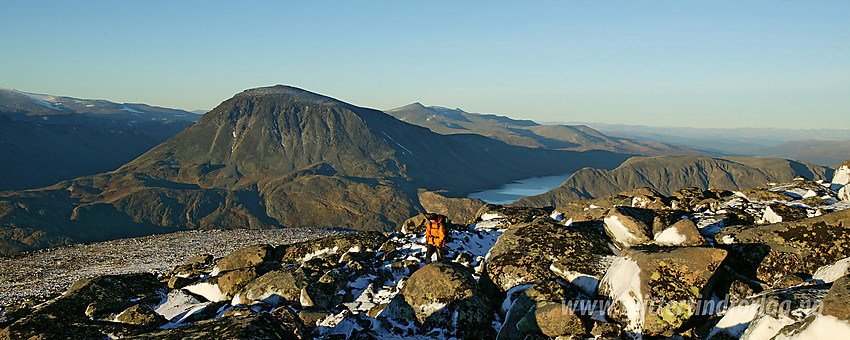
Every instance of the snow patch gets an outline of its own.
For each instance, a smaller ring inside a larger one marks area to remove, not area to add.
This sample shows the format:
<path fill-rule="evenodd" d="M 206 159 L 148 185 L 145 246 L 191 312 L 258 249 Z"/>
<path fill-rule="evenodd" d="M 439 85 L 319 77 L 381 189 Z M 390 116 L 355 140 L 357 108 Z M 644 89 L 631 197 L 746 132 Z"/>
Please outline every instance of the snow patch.
<path fill-rule="evenodd" d="M 600 282 L 600 291 L 611 298 L 613 302 L 612 307 L 608 309 L 609 314 L 614 306 L 619 306 L 624 315 L 620 316 L 627 318 L 625 330 L 634 333 L 638 334 L 642 333 L 644 322 L 644 300 L 641 290 L 640 269 L 637 262 L 627 257 L 618 257 L 613 262 Z"/>
<path fill-rule="evenodd" d="M 799 333 L 788 336 L 779 334 L 773 339 L 780 340 L 798 340 L 821 339 L 846 339 L 850 338 L 850 324 L 830 315 L 822 315 L 818 314 L 812 322 Z"/>
<path fill-rule="evenodd" d="M 608 230 L 613 234 L 615 240 L 621 243 L 626 244 L 636 244 L 640 242 L 640 238 L 631 233 L 628 229 L 620 220 L 618 216 L 610 216 L 605 218 L 604 218 L 603 222 Z"/>
<path fill-rule="evenodd" d="M 381 133 L 391 140 L 408 153 L 412 155 L 414 154 L 408 149 L 399 143 L 394 139 L 384 132 Z"/>
<path fill-rule="evenodd" d="M 709 334 L 708 339 L 718 334 L 725 334 L 732 338 L 740 338 L 743 334 L 749 325 L 759 312 L 761 305 L 756 303 L 755 304 L 736 306 L 728 309 Z"/>
<path fill-rule="evenodd" d="M 670 227 L 661 232 L 657 233 L 654 237 L 655 242 L 660 245 L 671 246 L 680 245 L 686 241 L 686 237 L 679 232 L 678 228 Z"/>
<path fill-rule="evenodd" d="M 848 274 L 848 269 L 850 269 L 850 256 L 834 263 L 830 265 L 823 266 L 817 269 L 813 275 L 813 279 L 822 281 L 826 283 L 831 283 Z"/>
<path fill-rule="evenodd" d="M 505 217 L 495 213 L 485 213 L 480 217 L 482 221 L 488 221 L 496 219 L 501 219 Z"/>
<path fill-rule="evenodd" d="M 325 255 L 331 254 L 335 254 L 339 250 L 339 246 L 336 246 L 332 248 L 326 248 L 318 250 L 312 253 L 307 254 L 303 257 L 297 260 L 297 262 L 301 262 L 302 263 L 311 260 L 311 259 L 321 257 Z"/>
<path fill-rule="evenodd" d="M 784 315 L 780 315 L 778 318 L 771 315 L 761 315 L 750 323 L 742 335 L 741 339 L 770 339 L 779 332 L 782 328 L 795 322 L 794 320 Z"/>
<path fill-rule="evenodd" d="M 850 184 L 850 169 L 847 165 L 843 165 L 837 169 L 835 173 L 831 184 L 845 185 Z"/>
<path fill-rule="evenodd" d="M 782 222 L 782 217 L 780 216 L 775 212 L 768 206 L 765 210 L 763 216 L 761 220 L 762 223 L 777 223 Z"/>
<path fill-rule="evenodd" d="M 573 271 L 566 271 L 558 269 L 553 263 L 550 267 L 551 270 L 568 281 L 573 285 L 580 289 L 582 292 L 588 296 L 595 296 L 599 285 L 599 278 L 597 277 Z"/>
<path fill-rule="evenodd" d="M 227 296 L 219 288 L 218 284 L 214 284 L 207 282 L 202 282 L 182 288 L 194 294 L 202 296 L 210 301 L 216 302 L 223 301 L 227 300 Z"/>
<path fill-rule="evenodd" d="M 120 110 L 132 113 L 139 114 L 143 114 L 144 112 L 137 110 L 134 109 L 126 106 L 123 106 Z"/>
<path fill-rule="evenodd" d="M 724 235 L 720 240 L 721 243 L 726 244 L 732 244 L 736 242 L 733 236 L 728 235 Z"/>

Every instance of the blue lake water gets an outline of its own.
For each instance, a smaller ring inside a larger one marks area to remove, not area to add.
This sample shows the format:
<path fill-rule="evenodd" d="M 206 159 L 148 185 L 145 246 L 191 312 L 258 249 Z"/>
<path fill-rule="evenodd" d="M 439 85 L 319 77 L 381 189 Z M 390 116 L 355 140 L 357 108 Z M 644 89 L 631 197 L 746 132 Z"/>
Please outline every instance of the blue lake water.
<path fill-rule="evenodd" d="M 541 194 L 557 187 L 568 179 L 573 173 L 561 175 L 529 178 L 515 181 L 507 184 L 499 188 L 472 193 L 467 197 L 472 198 L 478 198 L 488 203 L 497 204 L 506 204 L 511 203 L 520 198 L 530 196 Z"/>

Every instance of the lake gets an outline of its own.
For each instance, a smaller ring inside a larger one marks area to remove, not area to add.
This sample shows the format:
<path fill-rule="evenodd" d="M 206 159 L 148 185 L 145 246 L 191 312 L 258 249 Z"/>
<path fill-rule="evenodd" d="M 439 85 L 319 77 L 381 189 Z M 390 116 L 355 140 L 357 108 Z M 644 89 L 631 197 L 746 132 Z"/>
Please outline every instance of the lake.
<path fill-rule="evenodd" d="M 573 173 L 569 173 L 563 175 L 536 177 L 519 180 L 506 184 L 499 188 L 472 193 L 467 197 L 472 198 L 478 198 L 488 203 L 497 204 L 506 204 L 511 203 L 520 198 L 530 196 L 541 194 L 557 187 L 567 180 Z"/>

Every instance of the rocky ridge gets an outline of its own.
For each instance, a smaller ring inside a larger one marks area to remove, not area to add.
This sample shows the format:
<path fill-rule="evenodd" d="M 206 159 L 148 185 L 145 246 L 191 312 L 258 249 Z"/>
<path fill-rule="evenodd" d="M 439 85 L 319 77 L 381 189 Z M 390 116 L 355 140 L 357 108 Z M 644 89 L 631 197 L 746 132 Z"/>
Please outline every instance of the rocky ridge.
<path fill-rule="evenodd" d="M 695 339 L 800 339 L 828 330 L 833 337 L 850 336 L 847 295 L 850 270 L 850 240 L 846 240 L 850 202 L 837 199 L 844 172 L 840 171 L 835 183 L 800 178 L 743 191 L 681 189 L 668 196 L 647 188 L 589 200 L 579 200 L 555 209 L 484 205 L 476 212 L 473 224 L 454 224 L 444 262 L 426 263 L 419 215 L 390 234 L 372 232 L 348 233 L 288 244 L 255 244 L 223 256 L 199 256 L 158 275 L 145 274 L 110 275 L 81 280 L 60 297 L 33 308 L 7 308 L 0 337 L 61 336 L 70 334 L 82 338 L 179 338 L 216 334 L 221 337 L 308 339 L 418 338 L 507 339 L 572 337 L 605 339 L 655 337 Z"/>

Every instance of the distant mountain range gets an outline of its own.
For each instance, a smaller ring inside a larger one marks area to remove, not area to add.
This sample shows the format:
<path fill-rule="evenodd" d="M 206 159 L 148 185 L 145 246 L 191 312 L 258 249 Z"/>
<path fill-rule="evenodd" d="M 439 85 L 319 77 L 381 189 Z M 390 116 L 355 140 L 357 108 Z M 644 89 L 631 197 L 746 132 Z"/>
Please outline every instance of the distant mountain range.
<path fill-rule="evenodd" d="M 473 133 L 503 141 L 509 144 L 534 148 L 543 148 L 574 151 L 601 150 L 623 153 L 651 156 L 655 155 L 690 154 L 709 155 L 710 153 L 694 149 L 664 143 L 608 136 L 585 125 L 542 125 L 529 120 L 516 120 L 508 117 L 489 114 L 468 113 L 460 109 L 452 109 L 435 106 L 426 107 L 418 102 L 384 112 L 403 121 L 425 127 L 437 133 L 446 135 L 453 134 Z"/>
<path fill-rule="evenodd" d="M 593 127 L 608 135 L 674 144 L 720 154 L 757 157 L 775 157 L 795 159 L 826 166 L 835 166 L 844 162 L 850 153 L 850 128 L 794 129 L 760 128 L 723 128 L 667 127 L 595 123 L 582 123 Z"/>
<path fill-rule="evenodd" d="M 0 252 L 6 254 L 73 242 L 87 242 L 188 229 L 296 227 L 305 226 L 340 227 L 364 230 L 387 230 L 422 210 L 417 199 L 418 188 L 448 190 L 447 194 L 458 196 L 521 178 L 573 172 L 583 167 L 614 168 L 631 155 L 604 151 L 571 151 L 520 147 L 474 134 L 442 135 L 396 119 L 380 111 L 358 107 L 294 87 L 276 86 L 247 90 L 222 103 L 188 128 L 115 171 L 77 178 L 36 190 L 0 193 Z"/>
<path fill-rule="evenodd" d="M 695 187 L 705 190 L 712 186 L 721 190 L 735 190 L 754 187 L 770 182 L 786 181 L 798 176 L 803 176 L 809 179 L 831 179 L 834 171 L 829 168 L 792 160 L 771 158 L 728 157 L 716 158 L 697 156 L 658 156 L 656 157 L 634 157 L 612 170 L 586 168 L 575 173 L 565 182 L 556 188 L 539 195 L 522 198 L 512 204 L 520 206 L 561 206 L 572 200 L 595 198 L 616 194 L 632 189 L 647 187 L 654 189 L 665 195 L 670 195 L 674 191 L 682 188 Z"/>
<path fill-rule="evenodd" d="M 122 104 L 101 100 L 92 100 L 27 93 L 0 88 L 0 181 L 0 190 L 18 190 L 45 186 L 67 179 L 112 170 L 135 158 L 186 128 L 201 117 L 186 111 L 156 107 L 143 104 Z"/>

